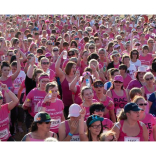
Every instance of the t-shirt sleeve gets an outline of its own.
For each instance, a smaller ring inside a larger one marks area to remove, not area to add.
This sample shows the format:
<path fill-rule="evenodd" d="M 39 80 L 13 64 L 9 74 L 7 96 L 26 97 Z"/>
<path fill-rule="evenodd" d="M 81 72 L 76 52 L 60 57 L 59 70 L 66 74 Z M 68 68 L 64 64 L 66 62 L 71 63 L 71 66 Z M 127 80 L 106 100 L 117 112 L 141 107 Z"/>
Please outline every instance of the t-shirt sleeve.
<path fill-rule="evenodd" d="M 3 112 L 5 112 L 9 113 L 10 112 L 8 108 L 8 105 L 10 104 L 7 103 L 1 106 L 3 110 Z"/>
<path fill-rule="evenodd" d="M 155 101 L 155 94 L 153 92 L 149 97 L 148 101 L 153 102 Z"/>
<path fill-rule="evenodd" d="M 127 89 L 131 90 L 133 87 L 133 82 L 132 81 L 134 80 L 130 81 L 127 87 Z"/>

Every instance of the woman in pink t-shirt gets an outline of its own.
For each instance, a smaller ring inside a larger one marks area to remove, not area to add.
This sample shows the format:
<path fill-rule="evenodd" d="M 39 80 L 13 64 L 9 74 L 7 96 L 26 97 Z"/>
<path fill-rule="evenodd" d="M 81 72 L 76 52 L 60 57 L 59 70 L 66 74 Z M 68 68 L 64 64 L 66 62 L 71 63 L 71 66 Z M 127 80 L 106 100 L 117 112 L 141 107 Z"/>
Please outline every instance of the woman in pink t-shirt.
<path fill-rule="evenodd" d="M 143 98 L 145 97 L 139 96 L 135 96 L 133 100 L 133 102 L 137 104 L 140 108 L 142 108 L 141 112 L 140 110 L 140 115 L 139 120 L 143 122 L 146 126 L 148 130 L 149 134 L 149 141 L 156 141 L 156 122 L 153 116 L 151 116 L 153 115 L 145 112 L 147 105 L 147 101 Z"/>
<path fill-rule="evenodd" d="M 78 104 L 81 104 L 82 102 L 82 100 L 80 96 L 80 91 L 84 85 L 85 86 L 89 85 L 87 86 L 92 87 L 93 81 L 92 77 L 90 73 L 90 72 L 87 71 L 82 74 L 82 77 L 80 77 L 80 75 L 79 71 L 76 71 L 76 76 L 71 83 L 70 82 L 69 88 L 72 92 L 73 101 Z M 78 83 L 80 84 L 77 84 Z"/>
<path fill-rule="evenodd" d="M 37 103 L 45 98 L 46 94 L 45 89 L 46 84 L 50 81 L 49 77 L 46 73 L 42 73 L 42 75 L 41 73 L 38 79 L 38 86 L 30 91 L 27 95 L 26 99 L 22 107 L 23 107 L 24 110 L 28 110 L 28 112 L 31 116 L 32 118 L 26 118 L 26 123 L 27 129 L 28 129 L 33 121 L 32 119 L 35 115 L 38 111 Z"/>
<path fill-rule="evenodd" d="M 94 92 L 95 90 L 94 99 L 95 99 L 104 105 L 105 109 L 106 108 L 104 113 L 104 117 L 105 117 L 112 120 L 114 123 L 116 120 L 114 112 L 114 106 L 113 99 L 112 99 L 108 96 L 104 95 L 103 92 L 104 83 L 100 80 L 96 80 L 95 82 L 94 80 L 93 86 Z"/>
<path fill-rule="evenodd" d="M 46 87 L 46 91 L 47 95 L 45 96 L 44 100 L 38 103 L 39 112 L 40 111 L 44 111 L 48 113 L 53 120 L 51 123 L 50 130 L 53 132 L 58 133 L 59 124 L 63 121 L 65 120 L 63 112 L 64 106 L 63 102 L 61 102 L 63 101 L 57 98 L 58 92 L 58 87 L 56 82 L 50 82 L 48 83 L 47 83 Z"/>
<path fill-rule="evenodd" d="M 69 119 L 62 122 L 61 123 L 59 126 L 59 141 L 80 141 L 79 130 L 79 125 L 80 113 L 81 107 L 77 104 L 72 104 L 69 108 L 69 116 L 68 114 Z M 86 129 L 86 124 L 84 121 L 84 127 L 85 127 L 84 131 L 86 131 L 87 127 Z"/>
<path fill-rule="evenodd" d="M 141 87 L 142 95 L 146 98 L 144 99 L 148 100 L 149 96 L 156 90 L 155 79 L 154 75 L 150 72 L 147 72 L 144 76 L 143 78 L 146 83 L 145 86 Z"/>
<path fill-rule="evenodd" d="M 125 108 L 121 110 L 120 113 L 118 117 L 118 121 L 114 126 L 112 129 L 116 134 L 116 137 L 118 141 L 138 142 L 139 141 L 148 141 L 148 131 L 145 124 L 143 122 L 139 121 L 139 111 L 141 110 L 136 103 L 128 103 L 123 107 Z"/>
<path fill-rule="evenodd" d="M 3 104 L 2 105 L 3 101 L 3 96 L 1 90 L 0 93 L 0 140 L 3 141 L 14 141 L 14 140 L 11 136 L 9 128 L 10 126 L 10 120 L 9 115 L 10 117 L 10 112 L 17 104 L 19 100 L 18 99 L 12 91 L 8 89 L 7 85 L 0 82 L 1 89 L 3 89 L 3 90 L 8 96 L 9 98 L 10 96 L 11 101 L 9 103 Z"/>
<path fill-rule="evenodd" d="M 33 121 L 31 126 L 30 131 L 29 133 L 25 135 L 21 141 L 44 141 L 46 138 L 53 137 L 57 139 L 58 139 L 56 134 L 55 133 L 50 131 L 50 125 L 52 121 L 53 121 L 48 113 L 44 112 L 41 112 L 37 113 L 34 117 L 34 121 Z"/>
<path fill-rule="evenodd" d="M 123 87 L 123 77 L 120 75 L 116 75 L 114 78 L 113 83 L 113 87 L 107 91 L 106 95 L 107 95 L 113 99 L 114 104 L 115 108 L 115 113 L 117 117 L 119 113 L 122 108 L 124 108 L 124 107 L 127 103 L 129 101 L 129 97 L 126 91 Z"/>
<path fill-rule="evenodd" d="M 100 117 L 104 117 L 105 105 L 104 107 L 103 103 L 100 103 L 96 102 L 98 103 L 93 103 L 90 107 L 90 115 L 94 115 L 92 114 L 99 115 Z M 113 126 L 114 125 L 112 121 L 110 119 L 106 118 L 104 118 L 104 120 L 102 122 L 103 128 L 103 132 L 106 131 L 110 130 Z"/>

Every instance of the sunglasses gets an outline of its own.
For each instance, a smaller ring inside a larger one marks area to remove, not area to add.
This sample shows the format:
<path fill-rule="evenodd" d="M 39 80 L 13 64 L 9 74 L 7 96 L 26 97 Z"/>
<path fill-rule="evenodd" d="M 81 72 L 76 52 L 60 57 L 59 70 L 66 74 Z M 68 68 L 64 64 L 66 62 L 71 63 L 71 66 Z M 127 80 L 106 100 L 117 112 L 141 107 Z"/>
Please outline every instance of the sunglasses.
<path fill-rule="evenodd" d="M 10 56 L 14 56 L 11 54 L 7 55 Z"/>
<path fill-rule="evenodd" d="M 19 44 L 19 42 L 16 42 L 16 44 Z"/>
<path fill-rule="evenodd" d="M 52 123 L 50 122 L 44 122 L 47 124 Z"/>
<path fill-rule="evenodd" d="M 93 47 L 89 47 L 89 49 L 96 49 Z"/>
<path fill-rule="evenodd" d="M 131 53 L 134 55 L 138 55 L 138 53 Z"/>
<path fill-rule="evenodd" d="M 42 81 L 42 83 L 49 83 L 51 81 Z"/>
<path fill-rule="evenodd" d="M 119 84 L 123 83 L 119 81 L 114 81 L 114 83 L 121 83 Z"/>
<path fill-rule="evenodd" d="M 119 55 L 114 55 L 115 57 L 119 57 Z"/>
<path fill-rule="evenodd" d="M 99 84 L 94 84 L 95 89 L 96 88 L 100 87 L 100 88 L 104 86 L 105 85 L 101 83 Z"/>
<path fill-rule="evenodd" d="M 53 49 L 53 52 L 57 52 L 58 50 L 59 49 L 55 49 L 54 51 Z"/>
<path fill-rule="evenodd" d="M 123 40 L 121 38 L 117 40 Z"/>
<path fill-rule="evenodd" d="M 134 46 L 141 46 L 138 44 L 136 45 Z"/>
<path fill-rule="evenodd" d="M 146 78 L 146 81 L 153 80 L 153 77 L 149 78 Z"/>
<path fill-rule="evenodd" d="M 42 62 L 43 65 L 49 65 L 49 62 Z"/>
<path fill-rule="evenodd" d="M 139 103 L 141 104 L 137 104 L 140 106 L 147 106 L 147 103 Z"/>
<path fill-rule="evenodd" d="M 73 56 L 75 54 L 73 53 L 69 53 L 68 56 Z"/>
<path fill-rule="evenodd" d="M 102 109 L 95 109 L 95 112 L 101 112 L 99 111 L 104 112 L 104 108 Z"/>
<path fill-rule="evenodd" d="M 43 40 L 42 43 L 45 43 L 47 41 Z"/>
<path fill-rule="evenodd" d="M 48 43 L 47 45 L 54 45 L 52 43 Z"/>
<path fill-rule="evenodd" d="M 0 96 L 0 100 L 4 99 L 3 98 L 3 96 Z"/>
<path fill-rule="evenodd" d="M 94 125 L 90 127 L 93 127 L 93 129 L 101 128 L 101 124 L 99 125 Z"/>

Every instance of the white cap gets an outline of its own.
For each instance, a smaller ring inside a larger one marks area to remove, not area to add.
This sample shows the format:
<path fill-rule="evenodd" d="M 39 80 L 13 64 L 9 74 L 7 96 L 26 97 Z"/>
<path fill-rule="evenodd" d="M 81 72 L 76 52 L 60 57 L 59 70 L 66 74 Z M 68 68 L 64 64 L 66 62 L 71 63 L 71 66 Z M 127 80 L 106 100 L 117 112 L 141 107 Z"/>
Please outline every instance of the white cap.
<path fill-rule="evenodd" d="M 140 66 L 139 68 L 138 66 L 138 71 L 136 72 L 146 72 L 146 68 L 144 66 Z"/>
<path fill-rule="evenodd" d="M 69 108 L 69 113 L 68 117 L 78 117 L 80 114 L 81 107 L 77 104 L 72 104 Z"/>

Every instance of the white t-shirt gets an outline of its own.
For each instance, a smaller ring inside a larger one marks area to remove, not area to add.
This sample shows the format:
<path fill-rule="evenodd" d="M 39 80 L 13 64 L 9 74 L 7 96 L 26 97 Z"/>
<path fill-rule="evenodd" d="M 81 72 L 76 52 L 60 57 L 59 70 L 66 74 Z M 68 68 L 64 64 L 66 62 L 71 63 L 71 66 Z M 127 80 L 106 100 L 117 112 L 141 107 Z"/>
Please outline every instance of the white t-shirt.
<path fill-rule="evenodd" d="M 126 70 L 129 70 L 129 73 L 128 74 L 132 77 L 130 78 L 134 79 L 134 75 L 137 70 L 136 69 L 135 65 L 134 64 L 130 64 L 130 67 Z"/>
<path fill-rule="evenodd" d="M 137 70 L 139 66 L 140 68 L 141 64 L 141 62 L 138 58 L 136 62 L 132 62 L 130 59 L 130 64 L 134 64 Z"/>
<path fill-rule="evenodd" d="M 18 95 L 16 94 L 18 94 L 18 90 L 19 90 L 21 83 L 22 85 L 23 80 L 25 80 L 26 75 L 24 71 L 21 70 L 19 74 L 15 80 L 13 82 L 14 92 L 13 90 L 14 94 Z M 10 71 L 9 76 L 13 75 L 12 74 L 12 71 Z M 25 91 L 25 89 L 23 89 L 22 93 L 26 92 Z"/>

